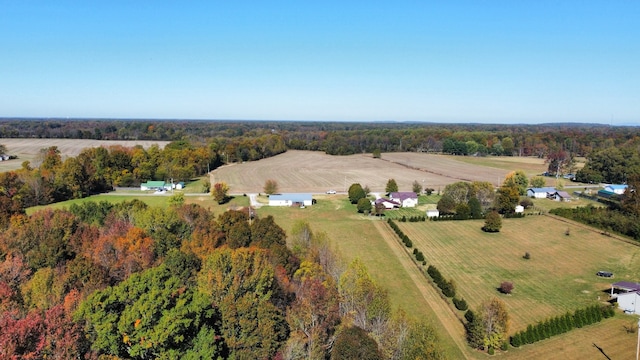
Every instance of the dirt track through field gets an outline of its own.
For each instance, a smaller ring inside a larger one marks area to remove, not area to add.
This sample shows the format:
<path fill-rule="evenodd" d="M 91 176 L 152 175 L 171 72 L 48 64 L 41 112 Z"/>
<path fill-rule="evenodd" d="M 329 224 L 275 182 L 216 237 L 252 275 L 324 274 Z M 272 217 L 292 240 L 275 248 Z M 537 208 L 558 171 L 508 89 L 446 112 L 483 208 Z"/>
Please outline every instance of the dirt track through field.
<path fill-rule="evenodd" d="M 465 342 L 465 330 L 461 323 L 437 292 L 427 281 L 419 269 L 409 257 L 401 244 L 397 241 L 395 233 L 383 222 L 379 221 L 373 221 L 378 231 L 389 247 L 392 251 L 394 256 L 398 259 L 417 288 L 429 305 L 439 320 L 439 324 L 434 324 L 434 326 L 442 326 L 446 332 L 459 349 L 459 354 L 468 359 L 470 358 L 466 351 L 468 347 Z M 446 335 L 440 332 L 440 336 Z"/>

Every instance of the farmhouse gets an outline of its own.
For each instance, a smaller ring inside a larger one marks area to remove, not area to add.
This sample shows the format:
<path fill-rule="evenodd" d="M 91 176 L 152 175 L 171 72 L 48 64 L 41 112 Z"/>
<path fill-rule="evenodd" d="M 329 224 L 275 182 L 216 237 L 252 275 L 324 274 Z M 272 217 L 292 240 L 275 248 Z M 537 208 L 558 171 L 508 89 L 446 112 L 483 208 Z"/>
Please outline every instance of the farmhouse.
<path fill-rule="evenodd" d="M 628 186 L 629 185 L 619 184 L 609 184 L 611 185 L 606 185 L 604 188 L 604 190 L 610 192 L 620 195 L 624 194 Z"/>
<path fill-rule="evenodd" d="M 414 192 L 394 192 L 390 193 L 390 199 L 392 200 L 400 203 L 402 207 L 413 207 L 417 206 L 418 202 L 418 198 L 416 193 Z"/>
<path fill-rule="evenodd" d="M 171 188 L 170 185 L 166 185 L 164 181 L 148 181 L 146 182 L 141 184 L 140 186 L 140 190 L 143 191 L 154 190 L 167 189 L 167 187 Z"/>
<path fill-rule="evenodd" d="M 554 194 L 556 191 L 556 189 L 552 187 L 545 187 L 541 188 L 531 188 L 527 189 L 527 195 L 528 197 L 537 198 L 547 198 L 550 194 Z"/>
<path fill-rule="evenodd" d="M 384 198 L 377 198 L 373 203 L 374 206 L 380 204 L 382 204 L 385 208 L 386 209 L 390 209 L 402 207 L 400 203 L 396 201 Z"/>
<path fill-rule="evenodd" d="M 285 193 L 281 194 L 277 194 L 269 195 L 269 206 L 311 206 L 313 202 L 312 195 L 304 193 Z"/>

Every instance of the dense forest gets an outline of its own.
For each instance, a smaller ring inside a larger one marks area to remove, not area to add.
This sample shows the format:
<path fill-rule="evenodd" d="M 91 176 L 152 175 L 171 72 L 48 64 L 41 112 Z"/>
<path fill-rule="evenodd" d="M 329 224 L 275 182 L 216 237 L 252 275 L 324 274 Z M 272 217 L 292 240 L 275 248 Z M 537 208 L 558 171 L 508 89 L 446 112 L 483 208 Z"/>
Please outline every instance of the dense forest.
<path fill-rule="evenodd" d="M 213 144 L 214 149 L 229 156 L 229 161 L 240 161 L 255 160 L 273 155 L 289 149 L 323 151 L 329 154 L 342 155 L 360 153 L 370 153 L 376 150 L 384 152 L 411 151 L 427 152 L 432 151 L 459 154 L 489 154 L 513 156 L 536 156 L 543 157 L 552 152 L 563 150 L 578 156 L 585 156 L 596 149 L 638 142 L 640 128 L 587 124 L 463 124 L 364 122 L 229 121 L 146 120 L 44 119 L 6 119 L 0 119 L 0 138 L 52 138 L 118 140 L 187 140 L 194 144 Z"/>
<path fill-rule="evenodd" d="M 136 200 L 116 205 L 105 202 L 74 205 L 67 210 L 43 210 L 31 216 L 17 215 L 3 226 L 0 238 L 0 357 L 10 359 L 78 358 L 249 359 L 352 358 L 354 348 L 343 344 L 359 343 L 358 351 L 368 352 L 371 359 L 434 359 L 443 358 L 431 326 L 411 319 L 401 312 L 392 312 L 387 291 L 376 284 L 359 261 L 344 265 L 329 248 L 324 234 L 314 234 L 306 223 L 298 223 L 290 236 L 292 250 L 286 246 L 287 236 L 271 217 L 250 218 L 248 210 L 228 211 L 216 216 L 197 205 L 185 205 L 177 201 L 167 209 L 153 208 Z"/>

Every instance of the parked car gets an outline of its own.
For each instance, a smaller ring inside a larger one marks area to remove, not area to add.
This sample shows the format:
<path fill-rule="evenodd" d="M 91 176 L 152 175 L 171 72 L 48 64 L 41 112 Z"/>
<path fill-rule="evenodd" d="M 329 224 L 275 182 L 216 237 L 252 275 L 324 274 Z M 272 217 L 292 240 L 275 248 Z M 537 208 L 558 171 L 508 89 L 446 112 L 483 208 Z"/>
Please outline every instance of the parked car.
<path fill-rule="evenodd" d="M 336 194 L 336 191 L 334 190 L 329 190 L 325 193 L 330 194 Z"/>
<path fill-rule="evenodd" d="M 596 274 L 597 276 L 609 278 L 613 277 L 613 273 L 608 271 L 598 271 Z"/>

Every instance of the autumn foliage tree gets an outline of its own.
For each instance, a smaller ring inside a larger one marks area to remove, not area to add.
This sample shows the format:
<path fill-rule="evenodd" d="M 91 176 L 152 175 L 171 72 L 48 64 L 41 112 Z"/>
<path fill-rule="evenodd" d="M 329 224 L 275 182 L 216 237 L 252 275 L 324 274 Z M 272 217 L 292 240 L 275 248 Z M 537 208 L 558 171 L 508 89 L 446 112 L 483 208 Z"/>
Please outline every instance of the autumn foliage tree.
<path fill-rule="evenodd" d="M 264 187 L 263 189 L 266 194 L 270 195 L 278 193 L 278 183 L 275 181 L 277 180 L 269 179 L 265 181 Z"/>
<path fill-rule="evenodd" d="M 215 200 L 218 204 L 222 204 L 226 202 L 228 199 L 228 193 L 229 189 L 228 185 L 224 182 L 217 182 L 219 183 L 215 183 L 211 191 L 213 196 Z"/>

